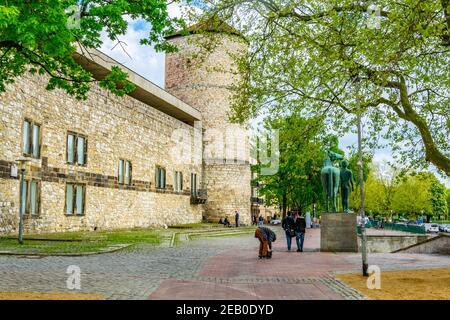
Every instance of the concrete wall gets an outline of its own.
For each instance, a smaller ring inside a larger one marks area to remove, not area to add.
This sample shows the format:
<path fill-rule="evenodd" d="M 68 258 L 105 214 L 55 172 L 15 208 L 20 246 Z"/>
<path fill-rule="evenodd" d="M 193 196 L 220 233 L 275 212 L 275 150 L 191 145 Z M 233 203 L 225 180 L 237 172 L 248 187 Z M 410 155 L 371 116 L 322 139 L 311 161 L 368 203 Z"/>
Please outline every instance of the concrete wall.
<path fill-rule="evenodd" d="M 450 235 L 442 233 L 438 236 L 430 239 L 424 242 L 418 244 L 414 246 L 409 247 L 399 252 L 407 253 L 411 253 L 434 254 L 441 254 L 450 255 Z"/>
<path fill-rule="evenodd" d="M 175 147 L 192 151 L 194 156 L 201 159 L 201 149 L 194 149 L 193 127 L 128 96 L 119 97 L 94 85 L 87 101 L 78 101 L 60 90 L 46 91 L 45 86 L 47 79 L 41 76 L 26 76 L 9 85 L 6 92 L 0 96 L 0 233 L 17 232 L 19 193 L 19 180 L 10 177 L 10 167 L 12 162 L 21 156 L 22 124 L 25 117 L 41 124 L 42 145 L 40 159 L 34 159 L 27 169 L 28 175 L 41 181 L 41 213 L 35 217 L 26 217 L 25 232 L 45 232 L 87 230 L 97 227 L 101 229 L 132 227 L 143 227 L 167 224 L 199 222 L 202 217 L 203 205 L 190 205 L 190 173 L 197 172 L 199 182 L 202 176 L 201 162 L 179 161 L 179 154 L 171 154 Z M 86 208 L 84 216 L 66 216 L 64 210 L 66 182 L 77 182 L 86 184 Z M 67 131 L 72 131 L 86 135 L 88 143 L 87 166 L 66 164 L 66 147 Z M 118 185 L 118 162 L 121 158 L 130 160 L 133 167 L 132 176 L 133 180 L 130 186 Z M 159 191 L 155 189 L 155 165 L 163 166 L 167 173 L 165 190 Z M 178 193 L 173 191 L 174 170 L 183 172 L 184 192 Z M 183 131 L 188 138 L 175 143 L 173 137 L 174 130 Z"/>
<path fill-rule="evenodd" d="M 426 240 L 430 237 L 426 235 L 378 235 L 367 235 L 367 251 L 370 253 L 387 253 L 395 251 L 418 243 Z M 358 237 L 359 248 L 361 248 L 361 236 Z"/>

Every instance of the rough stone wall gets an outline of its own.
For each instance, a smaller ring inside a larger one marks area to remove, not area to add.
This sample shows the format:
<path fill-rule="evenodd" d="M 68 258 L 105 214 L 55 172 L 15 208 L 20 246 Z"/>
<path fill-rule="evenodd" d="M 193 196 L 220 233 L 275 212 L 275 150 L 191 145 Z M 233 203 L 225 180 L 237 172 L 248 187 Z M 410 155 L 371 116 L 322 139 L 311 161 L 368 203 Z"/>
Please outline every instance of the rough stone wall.
<path fill-rule="evenodd" d="M 200 179 L 202 172 L 201 164 L 181 162 L 172 152 L 174 146 L 173 131 L 180 128 L 189 135 L 191 143 L 185 138 L 180 148 L 194 150 L 193 127 L 186 124 L 128 96 L 118 97 L 94 85 L 87 101 L 78 101 L 60 90 L 45 91 L 46 78 L 38 76 L 27 76 L 18 80 L 0 96 L 0 198 L 0 233 L 17 232 L 18 207 L 14 205 L 19 203 L 19 180 L 9 178 L 9 164 L 21 155 L 22 123 L 25 116 L 41 124 L 42 145 L 40 159 L 33 160 L 26 171 L 41 180 L 41 211 L 39 217 L 26 219 L 25 232 L 45 232 L 83 230 L 94 228 L 105 229 L 132 227 L 143 227 L 166 224 L 199 222 L 202 217 L 202 205 L 191 205 L 189 191 L 191 171 L 197 173 Z M 65 185 L 67 181 L 87 183 L 85 216 L 66 216 L 64 211 Z M 67 130 L 87 135 L 88 158 L 86 167 L 66 164 L 66 148 Z M 120 158 L 130 160 L 132 164 L 132 186 L 124 186 L 117 184 L 118 163 Z M 166 191 L 161 193 L 155 190 L 155 165 L 166 167 Z M 184 193 L 173 193 L 174 170 L 183 172 Z"/>
<path fill-rule="evenodd" d="M 204 134 L 203 142 L 204 150 L 203 157 L 204 167 L 203 186 L 207 188 L 208 194 L 208 199 L 205 205 L 206 218 L 216 220 L 220 216 L 229 215 L 234 218 L 234 210 L 238 208 L 242 223 L 251 223 L 251 208 L 250 199 L 251 195 L 250 153 L 249 135 L 247 129 L 243 126 L 230 123 L 229 117 L 232 95 L 231 87 L 239 81 L 234 55 L 247 54 L 247 45 L 240 37 L 226 34 L 216 34 L 208 36 L 198 34 L 184 37 L 178 36 L 170 40 L 179 48 L 178 52 L 166 55 L 166 90 L 197 109 L 202 113 Z"/>
<path fill-rule="evenodd" d="M 10 180 L 0 179 L 0 234 L 8 234 L 14 232 L 18 227 L 18 203 L 19 205 L 18 196 L 16 200 L 15 194 L 16 196 L 19 191 L 19 185 L 17 180 Z"/>
<path fill-rule="evenodd" d="M 205 166 L 204 183 L 208 190 L 207 211 L 207 219 L 217 221 L 222 217 L 228 216 L 229 220 L 234 224 L 234 211 L 238 210 L 240 217 L 240 221 L 244 224 L 251 224 L 250 213 L 250 194 L 247 187 L 250 182 L 250 170 L 249 166 L 244 164 L 226 165 L 217 164 Z"/>

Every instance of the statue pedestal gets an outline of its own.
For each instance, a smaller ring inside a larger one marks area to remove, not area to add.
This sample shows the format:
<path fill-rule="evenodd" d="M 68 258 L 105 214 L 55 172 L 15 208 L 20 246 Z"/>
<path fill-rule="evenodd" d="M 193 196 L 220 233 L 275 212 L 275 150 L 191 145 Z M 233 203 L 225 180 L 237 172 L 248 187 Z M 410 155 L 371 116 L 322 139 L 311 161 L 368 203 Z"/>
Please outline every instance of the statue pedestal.
<path fill-rule="evenodd" d="M 349 213 L 322 213 L 320 220 L 321 238 L 321 252 L 358 252 L 357 227 L 357 215 Z"/>

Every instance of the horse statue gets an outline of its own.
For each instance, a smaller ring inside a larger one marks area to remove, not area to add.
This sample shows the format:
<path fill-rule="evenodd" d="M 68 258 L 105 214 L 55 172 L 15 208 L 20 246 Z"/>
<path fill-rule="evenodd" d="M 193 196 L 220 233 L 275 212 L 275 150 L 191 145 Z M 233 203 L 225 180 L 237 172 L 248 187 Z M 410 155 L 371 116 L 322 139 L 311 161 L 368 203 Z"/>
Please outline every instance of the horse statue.
<path fill-rule="evenodd" d="M 321 177 L 322 183 L 324 190 L 325 196 L 326 212 L 337 212 L 337 194 L 339 189 L 340 179 L 340 169 L 332 165 L 335 160 L 342 160 L 343 156 L 334 152 L 327 150 L 326 155 L 321 172 Z M 332 211 L 330 211 L 330 201 L 332 205 Z"/>

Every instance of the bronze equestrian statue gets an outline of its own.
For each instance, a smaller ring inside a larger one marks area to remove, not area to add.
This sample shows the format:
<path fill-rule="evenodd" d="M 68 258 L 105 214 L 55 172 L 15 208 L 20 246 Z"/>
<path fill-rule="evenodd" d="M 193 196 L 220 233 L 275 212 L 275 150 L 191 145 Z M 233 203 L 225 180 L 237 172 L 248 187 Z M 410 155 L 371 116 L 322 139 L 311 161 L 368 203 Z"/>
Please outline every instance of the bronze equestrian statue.
<path fill-rule="evenodd" d="M 325 195 L 326 212 L 337 212 L 337 194 L 339 189 L 340 179 L 340 171 L 337 167 L 333 166 L 333 162 L 337 160 L 342 160 L 343 156 L 334 152 L 327 150 L 326 155 L 321 172 L 321 177 Z M 331 203 L 331 211 L 330 208 L 330 201 Z"/>

